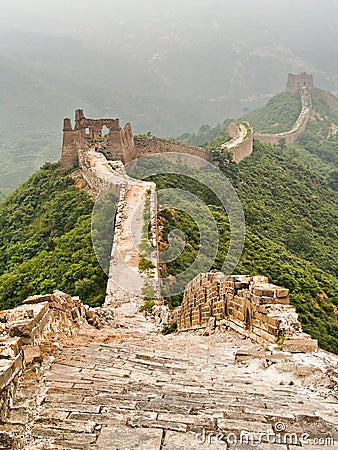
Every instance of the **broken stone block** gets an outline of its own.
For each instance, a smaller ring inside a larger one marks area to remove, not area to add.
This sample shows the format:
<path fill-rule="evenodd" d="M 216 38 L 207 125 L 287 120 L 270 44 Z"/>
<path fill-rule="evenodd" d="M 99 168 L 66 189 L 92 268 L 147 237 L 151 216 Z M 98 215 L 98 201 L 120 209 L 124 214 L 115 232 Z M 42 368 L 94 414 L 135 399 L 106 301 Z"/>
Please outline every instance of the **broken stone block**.
<path fill-rule="evenodd" d="M 265 353 L 263 349 L 258 349 L 250 347 L 246 347 L 246 348 L 239 349 L 235 354 L 235 358 L 236 362 L 241 362 L 248 361 L 254 359 L 261 359 L 265 357 Z"/>
<path fill-rule="evenodd" d="M 19 354 L 19 350 L 18 341 L 17 339 L 6 339 L 6 340 L 0 343 L 0 359 L 13 359 Z"/>
<path fill-rule="evenodd" d="M 287 338 L 284 343 L 283 342 L 282 349 L 283 351 L 287 351 L 293 353 L 298 353 L 317 352 L 318 350 L 318 341 L 314 339 L 305 339 L 301 337 L 299 338 Z"/>
<path fill-rule="evenodd" d="M 53 294 L 49 294 L 45 295 L 36 295 L 28 297 L 27 299 L 22 302 L 23 305 L 30 304 L 35 304 L 45 302 L 55 301 L 55 298 Z"/>
<path fill-rule="evenodd" d="M 0 311 L 0 323 L 6 323 L 8 319 L 6 311 Z"/>
<path fill-rule="evenodd" d="M 204 332 L 203 335 L 208 336 L 214 333 L 216 326 L 216 318 L 214 317 L 210 317 L 208 323 Z"/>
<path fill-rule="evenodd" d="M 40 363 L 42 363 L 42 354 L 40 346 L 36 345 L 32 345 L 30 346 L 25 346 L 23 349 L 24 356 L 24 360 L 26 364 L 30 364 L 35 362 Z"/>
<path fill-rule="evenodd" d="M 288 289 L 278 288 L 276 290 L 276 295 L 279 299 L 280 298 L 288 297 L 289 294 L 289 290 Z"/>
<path fill-rule="evenodd" d="M 267 284 L 266 285 L 262 285 L 256 286 L 253 287 L 253 291 L 254 295 L 262 297 L 269 297 L 274 298 L 275 296 L 275 286 Z"/>
<path fill-rule="evenodd" d="M 9 336 L 14 337 L 22 337 L 24 338 L 31 339 L 31 331 L 32 327 L 30 321 L 24 321 L 26 322 L 12 324 L 9 329 Z"/>

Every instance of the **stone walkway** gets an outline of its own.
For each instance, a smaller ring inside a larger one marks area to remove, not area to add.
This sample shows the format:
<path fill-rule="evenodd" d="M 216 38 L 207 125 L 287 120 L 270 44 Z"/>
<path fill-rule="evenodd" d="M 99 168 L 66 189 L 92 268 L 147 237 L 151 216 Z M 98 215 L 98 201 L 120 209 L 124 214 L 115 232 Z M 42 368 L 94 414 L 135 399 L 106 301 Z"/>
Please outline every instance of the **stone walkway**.
<path fill-rule="evenodd" d="M 146 279 L 149 284 L 151 280 L 143 273 L 139 269 L 139 264 L 142 252 L 140 246 L 144 232 L 144 216 L 145 208 L 148 209 L 147 213 L 151 216 L 150 204 L 147 204 L 147 198 L 150 203 L 150 194 L 155 188 L 155 184 L 141 181 L 129 182 L 124 199 L 119 205 L 114 232 L 114 242 L 112 251 L 106 300 L 105 305 L 115 310 L 119 306 L 133 303 L 137 301 L 143 305 L 143 300 L 142 291 L 146 284 Z M 153 278 L 156 273 L 153 273 Z M 154 212 L 153 221 L 155 216 Z"/>
<path fill-rule="evenodd" d="M 243 142 L 247 133 L 247 129 L 246 128 L 243 124 L 239 124 L 239 132 L 237 136 L 230 141 L 226 142 L 219 147 L 224 149 L 224 148 L 229 150 L 229 151 L 233 149 Z"/>
<path fill-rule="evenodd" d="M 304 446 L 307 450 L 337 448 L 338 403 L 334 399 L 320 397 L 318 393 L 303 387 L 294 372 L 286 370 L 289 356 L 275 355 L 276 362 L 280 360 L 286 371 L 275 370 L 271 360 L 269 368 L 264 358 L 254 359 L 263 351 L 232 333 L 205 337 L 194 334 L 186 334 L 163 336 L 156 333 L 155 326 L 140 315 L 118 317 L 116 328 L 97 330 L 86 326 L 78 336 L 54 344 L 54 353 L 42 366 L 41 372 L 34 370 L 28 371 L 21 382 L 8 427 L 20 437 L 18 441 L 23 449 L 61 449 L 166 450 L 225 449 L 295 450 L 300 447 L 268 442 L 269 436 L 282 437 L 278 432 L 309 434 L 309 442 Z M 262 442 L 256 446 L 235 443 L 241 432 L 250 433 L 249 439 L 261 437 Z M 315 438 L 334 438 L 337 445 L 314 445 Z M 241 363 L 235 357 L 235 352 L 244 345 L 248 352 L 241 352 Z M 220 432 L 230 443 L 220 442 Z"/>

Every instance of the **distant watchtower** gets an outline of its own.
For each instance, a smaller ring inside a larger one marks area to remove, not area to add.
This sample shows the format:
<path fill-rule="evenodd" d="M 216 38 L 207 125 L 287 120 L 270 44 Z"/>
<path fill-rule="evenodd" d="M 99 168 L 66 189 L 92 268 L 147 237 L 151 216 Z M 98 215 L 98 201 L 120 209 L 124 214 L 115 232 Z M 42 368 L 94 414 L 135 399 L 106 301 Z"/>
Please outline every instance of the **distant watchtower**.
<path fill-rule="evenodd" d="M 298 92 L 302 87 L 306 87 L 310 89 L 314 87 L 313 75 L 308 74 L 305 72 L 302 73 L 298 75 L 296 75 L 288 73 L 288 79 L 286 88 L 286 92 L 288 92 L 294 94 Z"/>

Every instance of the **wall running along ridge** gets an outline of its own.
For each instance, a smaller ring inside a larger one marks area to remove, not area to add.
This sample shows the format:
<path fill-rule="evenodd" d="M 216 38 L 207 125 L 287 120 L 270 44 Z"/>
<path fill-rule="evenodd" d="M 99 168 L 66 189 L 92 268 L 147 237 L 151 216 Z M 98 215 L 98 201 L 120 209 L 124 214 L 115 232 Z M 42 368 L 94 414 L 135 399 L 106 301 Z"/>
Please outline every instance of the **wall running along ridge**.
<path fill-rule="evenodd" d="M 156 201 L 156 184 L 134 179 L 127 175 L 124 164 L 120 161 L 108 161 L 103 153 L 96 151 L 94 144 L 78 151 L 78 159 L 82 177 L 87 185 L 94 201 L 104 201 L 104 196 L 112 192 L 117 199 L 115 223 L 112 239 L 111 257 L 109 266 L 108 281 L 106 293 L 106 305 L 117 307 L 128 303 L 135 302 L 135 310 L 142 302 L 142 291 L 147 283 L 159 297 L 158 276 L 158 256 L 157 252 L 158 238 L 156 214 L 157 210 Z M 144 208 L 149 208 L 148 213 L 151 231 L 150 241 L 153 251 L 149 257 L 153 263 L 155 267 L 142 274 L 139 269 L 139 263 L 142 256 L 139 247 L 143 236 L 144 218 Z M 133 293 L 129 294 L 123 287 L 129 286 Z M 126 271 L 130 267 L 131 272 Z"/>
<path fill-rule="evenodd" d="M 174 310 L 173 319 L 177 324 L 179 331 L 183 331 L 203 329 L 208 330 L 223 327 L 230 329 L 258 343 L 280 343 L 285 351 L 297 352 L 318 351 L 318 342 L 302 331 L 295 308 L 289 304 L 289 290 L 268 283 L 268 279 L 264 277 L 255 277 L 244 275 L 225 276 L 222 272 L 212 272 L 204 274 L 200 274 L 188 284 L 185 290 L 182 305 Z"/>
<path fill-rule="evenodd" d="M 252 154 L 253 148 L 253 142 L 254 134 L 253 130 L 248 122 L 238 124 L 236 123 L 231 123 L 229 126 L 228 133 L 232 139 L 229 141 L 221 145 L 220 148 L 228 150 L 232 155 L 232 160 L 237 163 L 241 162 L 244 159 Z"/>
<path fill-rule="evenodd" d="M 255 133 L 254 136 L 257 140 L 264 144 L 277 145 L 284 141 L 285 145 L 293 144 L 299 136 L 306 130 L 309 120 L 313 116 L 314 112 L 312 106 L 311 91 L 306 87 L 301 87 L 301 95 L 302 109 L 300 114 L 296 122 L 290 131 L 277 134 L 269 134 Z"/>
<path fill-rule="evenodd" d="M 86 151 L 96 139 L 95 150 L 101 153 L 110 161 L 121 161 L 124 165 L 140 157 L 158 153 L 184 153 L 193 155 L 211 162 L 214 160 L 211 152 L 203 148 L 191 146 L 169 139 L 163 139 L 150 136 L 148 138 L 134 137 L 130 123 L 121 128 L 119 119 L 89 119 L 84 116 L 83 110 L 79 109 L 75 111 L 75 125 L 73 129 L 70 118 L 64 118 L 61 172 L 81 166 L 79 159 L 81 151 Z M 286 145 L 293 143 L 306 129 L 308 122 L 314 113 L 311 96 L 311 91 L 319 93 L 323 96 L 333 111 L 338 112 L 338 99 L 330 93 L 314 87 L 313 75 L 302 73 L 298 75 L 289 74 L 286 88 L 286 92 L 294 94 L 301 92 L 302 110 L 296 122 L 290 131 L 277 134 L 267 134 L 254 132 L 248 123 L 238 124 L 232 123 L 228 129 L 232 140 L 221 145 L 220 149 L 224 148 L 232 153 L 234 162 L 238 163 L 251 154 L 253 150 L 253 142 L 254 138 L 265 144 L 277 145 L 284 141 Z M 107 136 L 101 136 L 104 125 L 108 130 Z M 247 133 L 246 127 L 250 128 L 250 133 Z"/>
<path fill-rule="evenodd" d="M 61 163 L 61 173 L 73 168 L 82 167 L 84 161 L 80 161 L 81 155 L 90 148 L 104 155 L 108 161 L 121 161 L 124 165 L 140 157 L 160 153 L 179 153 L 190 154 L 213 163 L 213 155 L 209 150 L 199 147 L 190 146 L 170 139 L 165 139 L 149 136 L 148 138 L 136 137 L 134 138 L 131 126 L 128 122 L 122 129 L 118 119 L 89 119 L 85 117 L 82 110 L 75 110 L 75 125 L 74 130 L 69 118 L 64 119 L 62 152 Z M 246 131 L 242 136 L 242 127 L 245 128 L 244 125 L 236 126 L 236 134 L 231 142 L 225 144 L 225 146 L 233 155 L 233 161 L 239 162 L 252 153 L 253 145 L 253 133 L 246 137 Z M 102 136 L 102 129 L 105 125 L 109 131 L 106 136 Z"/>

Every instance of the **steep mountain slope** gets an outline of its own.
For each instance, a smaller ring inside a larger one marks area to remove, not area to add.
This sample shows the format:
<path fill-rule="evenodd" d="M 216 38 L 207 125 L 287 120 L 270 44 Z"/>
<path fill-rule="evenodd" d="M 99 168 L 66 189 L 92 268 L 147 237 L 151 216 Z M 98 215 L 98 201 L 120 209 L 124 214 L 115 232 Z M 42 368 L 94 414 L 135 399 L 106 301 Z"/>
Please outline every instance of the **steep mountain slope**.
<path fill-rule="evenodd" d="M 238 273 L 268 274 L 271 281 L 290 288 L 292 302 L 298 307 L 305 330 L 318 338 L 323 348 L 338 352 L 338 212 L 338 173 L 337 168 L 338 148 L 337 135 L 338 115 L 329 107 L 321 91 L 313 91 L 312 96 L 316 114 L 309 124 L 307 130 L 296 143 L 287 147 L 261 145 L 256 141 L 253 154 L 238 165 L 227 162 L 229 155 L 217 154 L 221 168 L 236 188 L 244 209 L 247 228 L 247 240 L 242 258 L 237 268 Z M 264 108 L 254 111 L 247 116 L 259 130 L 273 132 L 274 128 L 286 128 L 292 125 L 296 118 L 299 105 L 299 95 L 281 94 L 270 100 Z M 168 246 L 167 237 L 171 229 L 180 228 L 186 235 L 188 245 L 178 260 L 168 263 L 164 268 L 164 273 L 174 275 L 183 271 L 194 259 L 199 249 L 198 229 L 184 213 L 168 211 L 162 214 L 164 229 L 164 247 Z M 226 215 L 208 193 L 188 182 L 196 194 L 201 196 L 206 203 L 210 204 L 216 218 L 221 234 L 218 254 L 213 267 L 220 270 L 228 247 L 229 234 Z M 214 138 L 215 132 L 220 131 L 220 127 L 212 128 L 204 126 L 197 135 L 182 135 L 183 140 L 204 142 L 204 146 L 211 148 L 219 146 L 218 137 Z M 178 185 L 184 189 L 185 181 L 165 178 L 158 183 L 163 187 Z M 180 303 L 180 297 L 170 299 L 173 304 Z M 210 135 L 213 139 L 206 141 Z M 219 136 L 225 136 L 223 131 Z"/>
<path fill-rule="evenodd" d="M 97 261 L 91 242 L 91 213 L 93 204 L 89 197 L 74 186 L 74 182 L 70 177 L 59 175 L 59 164 L 47 164 L 36 173 L 0 205 L 0 310 L 18 305 L 29 295 L 45 293 L 58 289 L 86 298 L 86 304 L 97 305 L 103 302 L 105 294 L 106 278 Z"/>
<path fill-rule="evenodd" d="M 222 169 L 237 190 L 243 206 L 246 218 L 247 234 L 244 252 L 236 270 L 237 273 L 263 274 L 268 276 L 271 281 L 290 289 L 292 303 L 297 306 L 305 330 L 318 339 L 322 347 L 331 351 L 338 352 L 338 286 L 337 257 L 338 251 L 337 206 L 337 196 L 329 186 L 325 171 L 329 167 L 300 147 L 295 146 L 284 149 L 256 144 L 253 155 L 237 165 L 224 165 Z M 180 211 L 170 210 L 161 213 L 161 221 L 163 228 L 163 250 L 169 247 L 168 237 L 171 230 L 179 229 L 184 233 L 187 244 L 184 251 L 177 259 L 166 264 L 162 269 L 165 276 L 181 273 L 192 264 L 200 248 L 199 228 L 192 218 Z M 229 229 L 227 215 L 208 191 L 192 183 L 190 178 L 188 184 L 190 190 L 208 204 L 218 225 L 219 235 L 218 252 L 212 268 L 220 270 L 229 247 Z M 174 187 L 187 190 L 187 180 L 168 175 L 154 180 L 160 188 Z M 172 306 L 180 303 L 181 297 L 177 296 L 170 299 Z M 208 229 L 208 222 L 203 222 L 202 227 Z M 204 267 L 198 267 L 196 272 L 200 271 Z M 206 267 L 211 263 L 205 260 Z"/>
<path fill-rule="evenodd" d="M 238 165 L 228 161 L 230 156 L 216 151 L 215 156 L 221 169 L 237 190 L 245 212 L 247 228 L 246 246 L 236 272 L 268 275 L 271 281 L 290 289 L 292 302 L 297 306 L 305 330 L 317 338 L 323 348 L 338 353 L 338 255 L 337 198 L 336 138 L 332 132 L 336 117 L 319 94 L 316 118 L 311 121 L 308 130 L 296 144 L 286 147 L 272 147 L 256 143 L 253 154 Z M 72 179 L 59 174 L 57 165 L 47 165 L 0 205 L 0 232 L 0 304 L 2 308 L 13 306 L 31 294 L 48 292 L 56 288 L 80 295 L 85 302 L 96 305 L 103 301 L 106 277 L 97 263 L 90 241 L 90 218 L 92 203 L 86 195 L 75 188 Z M 200 237 L 197 225 L 186 213 L 172 209 L 161 213 L 160 221 L 162 228 L 162 250 L 169 247 L 169 234 L 172 229 L 180 228 L 187 238 L 185 243 L 179 235 L 175 238 L 180 249 L 186 242 L 185 249 L 178 258 L 162 266 L 163 275 L 175 276 L 191 264 L 200 248 Z M 206 259 L 196 269 L 197 273 L 211 268 L 221 269 L 229 244 L 229 226 L 227 217 L 216 199 L 203 185 L 189 181 L 184 177 L 166 175 L 155 179 L 159 189 L 170 187 L 188 189 L 208 205 L 215 218 L 219 233 L 219 245 L 215 260 Z M 220 139 L 227 139 L 225 125 L 221 125 L 214 130 L 205 126 L 192 139 L 211 139 L 205 145 L 211 149 L 218 146 Z M 181 299 L 178 295 L 170 300 L 172 305 L 178 305 Z M 208 234 L 209 224 L 207 218 L 202 224 Z M 278 98 L 267 107 L 280 105 Z"/>

